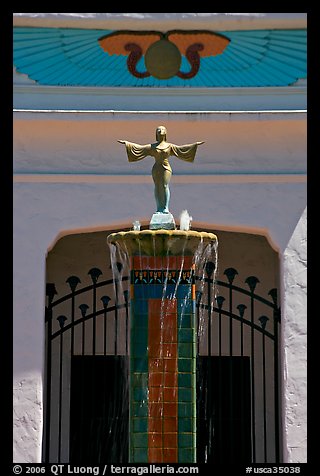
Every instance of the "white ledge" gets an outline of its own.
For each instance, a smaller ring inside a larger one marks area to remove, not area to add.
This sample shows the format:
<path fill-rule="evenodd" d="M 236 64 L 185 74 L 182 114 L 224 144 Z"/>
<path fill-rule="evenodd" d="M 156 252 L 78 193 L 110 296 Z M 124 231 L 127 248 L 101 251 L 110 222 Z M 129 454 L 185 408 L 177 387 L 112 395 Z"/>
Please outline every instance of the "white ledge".
<path fill-rule="evenodd" d="M 163 111 L 139 111 L 117 110 L 82 110 L 28 109 L 13 109 L 13 114 L 14 118 L 25 120 L 64 120 L 68 119 L 73 120 L 128 120 L 132 119 L 137 120 L 145 120 L 158 118 L 162 118 L 166 120 L 180 120 L 187 117 L 191 117 L 198 121 L 253 120 L 253 121 L 262 120 L 301 120 L 306 118 L 307 110 L 277 110 L 245 111 Z"/>
<path fill-rule="evenodd" d="M 17 93 L 38 94 L 63 94 L 82 95 L 127 96 L 135 97 L 138 96 L 187 96 L 222 96 L 255 95 L 263 96 L 268 95 L 278 95 L 280 96 L 294 94 L 306 94 L 307 90 L 306 84 L 294 86 L 268 87 L 211 87 L 194 87 L 190 88 L 172 87 L 168 88 L 158 87 L 154 88 L 142 87 L 112 87 L 68 86 L 52 86 L 36 84 L 13 83 L 13 91 Z"/>
<path fill-rule="evenodd" d="M 287 28 L 307 28 L 307 13 L 13 13 L 13 26 L 53 27 L 89 28 L 106 29 L 157 29 L 161 31 L 176 28 L 190 29 L 231 30 Z"/>

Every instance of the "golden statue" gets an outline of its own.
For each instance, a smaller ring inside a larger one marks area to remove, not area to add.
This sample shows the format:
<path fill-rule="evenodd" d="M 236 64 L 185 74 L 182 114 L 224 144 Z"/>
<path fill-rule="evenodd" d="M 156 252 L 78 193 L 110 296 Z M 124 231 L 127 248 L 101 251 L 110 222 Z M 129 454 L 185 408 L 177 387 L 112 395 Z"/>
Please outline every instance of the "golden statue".
<path fill-rule="evenodd" d="M 167 129 L 163 126 L 158 126 L 156 130 L 156 142 L 152 144 L 141 145 L 124 140 L 118 140 L 119 143 L 125 144 L 129 162 L 139 161 L 148 156 L 154 157 L 155 161 L 152 170 L 152 175 L 155 186 L 154 190 L 157 209 L 156 214 L 169 214 L 169 205 L 170 195 L 169 184 L 172 174 L 172 170 L 168 160 L 170 156 L 175 156 L 184 161 L 193 162 L 195 157 L 197 146 L 205 142 L 197 142 L 190 144 L 180 146 L 167 142 Z"/>

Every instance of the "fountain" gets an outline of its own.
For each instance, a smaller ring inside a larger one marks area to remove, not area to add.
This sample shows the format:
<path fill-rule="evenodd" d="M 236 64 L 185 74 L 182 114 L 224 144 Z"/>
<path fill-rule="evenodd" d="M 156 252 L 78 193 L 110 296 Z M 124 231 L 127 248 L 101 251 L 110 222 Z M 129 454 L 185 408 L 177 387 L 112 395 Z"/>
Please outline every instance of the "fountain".
<path fill-rule="evenodd" d="M 128 141 L 118 141 L 126 146 L 129 161 L 140 160 L 149 155 L 155 158 L 152 174 L 155 185 L 155 196 L 157 208 L 150 221 L 149 229 L 141 230 L 137 220 L 133 225 L 133 230 L 110 234 L 107 239 L 110 250 L 114 279 L 120 282 L 118 262 L 122 262 L 121 273 L 126 267 L 130 273 L 130 329 L 129 352 L 130 356 L 129 375 L 129 461 L 135 463 L 196 463 L 196 377 L 197 333 L 201 327 L 201 322 L 196 322 L 196 287 L 204 285 L 204 275 L 207 262 L 217 262 L 217 236 L 211 233 L 190 230 L 191 217 L 185 209 L 180 218 L 180 230 L 176 229 L 174 218 L 169 209 L 171 168 L 168 161 L 170 155 L 192 162 L 198 146 L 203 142 L 179 146 L 166 142 L 166 128 L 160 125 L 156 131 L 157 143 L 142 146 Z"/>

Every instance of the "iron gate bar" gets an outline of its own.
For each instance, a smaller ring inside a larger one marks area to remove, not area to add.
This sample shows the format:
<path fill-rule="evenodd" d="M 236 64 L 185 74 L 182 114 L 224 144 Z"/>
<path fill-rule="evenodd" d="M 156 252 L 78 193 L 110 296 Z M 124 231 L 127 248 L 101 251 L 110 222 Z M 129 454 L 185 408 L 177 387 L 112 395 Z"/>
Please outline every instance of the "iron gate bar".
<path fill-rule="evenodd" d="M 232 289 L 250 297 L 253 296 L 255 300 L 259 301 L 264 304 L 274 309 L 275 308 L 275 304 L 259 295 L 251 292 L 245 289 L 219 280 L 215 280 L 208 278 L 201 279 L 203 278 L 196 276 L 195 275 L 195 280 L 199 280 L 199 281 L 203 280 L 208 283 L 213 283 L 216 285 L 224 287 L 229 288 L 231 287 Z M 270 292 L 273 291 L 272 289 Z"/>
<path fill-rule="evenodd" d="M 264 418 L 264 461 L 266 464 L 267 460 L 267 442 L 266 421 L 266 382 L 265 369 L 266 371 L 265 362 L 265 334 L 263 331 L 262 337 L 263 347 L 262 351 L 263 355 L 263 360 L 262 364 L 263 370 L 263 398 Z"/>
<path fill-rule="evenodd" d="M 234 314 L 230 315 L 229 311 L 224 311 L 226 310 L 221 309 L 221 314 L 241 322 L 253 328 L 259 332 L 262 333 L 261 327 L 259 325 L 255 324 L 252 325 L 251 321 L 248 320 Z M 275 340 L 274 335 L 272 335 L 269 331 L 265 331 L 265 335 L 271 339 L 271 340 Z M 200 307 L 203 308 L 207 309 L 207 305 L 203 304 L 200 304 Z M 218 312 L 219 308 L 213 307 L 212 310 Z"/>
<path fill-rule="evenodd" d="M 68 300 L 72 297 L 72 293 L 75 296 L 86 292 L 92 290 L 93 285 L 89 285 L 78 290 L 74 291 L 74 293 L 71 292 L 59 299 L 58 299 L 51 303 L 52 308 Z M 113 280 L 112 279 L 108 280 L 102 281 L 96 284 L 96 288 L 99 288 L 106 285 L 113 284 Z M 121 278 L 122 283 L 124 281 L 128 281 L 129 277 L 125 276 Z M 116 280 L 117 283 L 120 280 Z"/>
<path fill-rule="evenodd" d="M 98 316 L 103 314 L 105 312 L 109 313 L 110 312 L 114 311 L 116 307 L 120 309 L 125 307 L 125 304 L 121 304 L 123 305 L 113 306 L 111 307 L 106 310 L 102 309 L 98 311 L 97 310 L 95 314 L 93 313 L 89 314 L 76 320 L 75 319 L 74 326 L 80 325 L 78 324 L 84 323 L 88 320 L 93 318 L 94 316 Z M 63 328 L 56 331 L 51 337 L 52 340 L 59 336 L 62 333 L 70 329 L 71 329 L 72 323 L 70 323 Z"/>
<path fill-rule="evenodd" d="M 251 410 L 252 418 L 252 462 L 255 463 L 256 461 L 256 452 L 255 429 L 255 378 L 254 371 L 255 373 L 254 356 L 254 317 L 254 304 L 253 289 L 251 289 L 251 298 L 250 302 L 251 314 L 251 394 L 252 412 Z"/>
<path fill-rule="evenodd" d="M 233 321 L 232 316 L 232 299 L 233 291 L 231 287 L 229 289 L 229 316 L 230 314 L 229 323 L 229 352 L 231 359 L 230 358 L 229 376 L 229 380 L 230 390 L 229 395 L 230 415 L 230 419 L 229 423 L 230 429 L 230 434 L 232 434 L 233 418 L 233 358 L 232 360 L 233 352 L 233 329 L 232 325 Z M 233 438 L 231 438 L 230 443 L 230 458 L 233 462 Z M 241 397 L 242 399 L 242 394 Z"/>

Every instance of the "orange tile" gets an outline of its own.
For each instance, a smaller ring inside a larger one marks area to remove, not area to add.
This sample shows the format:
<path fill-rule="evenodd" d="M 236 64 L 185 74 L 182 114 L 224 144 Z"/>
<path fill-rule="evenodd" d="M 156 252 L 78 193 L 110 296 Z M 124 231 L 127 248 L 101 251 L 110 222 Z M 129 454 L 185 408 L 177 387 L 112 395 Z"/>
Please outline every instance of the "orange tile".
<path fill-rule="evenodd" d="M 162 346 L 162 354 L 163 358 L 176 358 L 177 356 L 177 343 L 163 343 Z"/>
<path fill-rule="evenodd" d="M 148 448 L 148 462 L 151 463 L 161 463 L 163 460 L 163 453 L 161 448 Z"/>
<path fill-rule="evenodd" d="M 193 256 L 185 256 L 184 258 L 183 265 L 183 269 L 189 269 L 189 271 L 192 267 L 193 261 Z"/>
<path fill-rule="evenodd" d="M 161 358 L 150 358 L 150 355 L 149 357 L 149 365 L 148 363 L 149 372 L 163 372 L 164 368 L 164 360 Z"/>
<path fill-rule="evenodd" d="M 175 402 L 177 401 L 178 393 L 178 388 L 176 387 L 164 387 L 163 392 L 163 401 L 166 402 Z"/>
<path fill-rule="evenodd" d="M 195 285 L 193 284 L 191 287 L 191 297 L 194 301 L 196 298 Z"/>
<path fill-rule="evenodd" d="M 148 407 L 148 413 L 149 417 L 156 418 L 162 418 L 163 416 L 163 403 L 161 402 L 149 402 Z"/>
<path fill-rule="evenodd" d="M 175 358 L 165 358 L 167 359 L 163 359 L 163 368 L 164 372 L 177 372 L 177 359 Z"/>
<path fill-rule="evenodd" d="M 161 299 L 149 299 L 148 302 L 148 312 L 149 316 L 159 316 L 161 311 Z"/>
<path fill-rule="evenodd" d="M 149 325 L 148 332 L 148 345 L 159 344 L 161 341 L 161 331 L 160 327 L 154 327 Z M 154 323 L 156 323 L 156 319 L 153 319 Z M 151 320 L 149 317 L 149 324 Z"/>
<path fill-rule="evenodd" d="M 178 445 L 177 440 L 177 433 L 163 433 L 163 437 L 164 447 L 167 448 L 177 448 Z"/>
<path fill-rule="evenodd" d="M 176 402 L 172 403 L 163 403 L 162 406 L 163 406 L 162 411 L 161 409 L 164 418 L 169 417 L 176 417 L 177 415 L 178 407 Z"/>
<path fill-rule="evenodd" d="M 163 383 L 165 387 L 176 387 L 177 385 L 177 373 L 169 372 L 165 372 L 163 378 Z M 149 384 L 150 386 L 150 383 Z"/>
<path fill-rule="evenodd" d="M 164 299 L 163 301 L 162 308 L 164 313 L 167 314 L 176 314 L 177 310 L 177 299 Z"/>
<path fill-rule="evenodd" d="M 149 431 L 148 438 L 148 447 L 151 448 L 157 447 L 158 448 L 162 448 L 163 446 L 163 437 L 162 432 L 160 433 L 150 433 Z"/>
<path fill-rule="evenodd" d="M 163 385 L 164 381 L 164 376 L 165 374 L 158 372 L 150 372 L 149 375 L 149 382 L 148 380 L 149 388 L 150 390 L 150 387 L 155 386 L 157 387 Z M 170 385 L 173 386 L 175 385 Z"/>
<path fill-rule="evenodd" d="M 162 335 L 162 342 L 167 343 L 173 342 L 177 343 L 177 328 L 176 321 L 177 317 L 174 315 L 174 325 L 171 325 L 171 322 L 166 323 L 166 325 L 164 329 L 163 328 L 161 333 Z"/>
<path fill-rule="evenodd" d="M 178 418 L 176 417 L 169 417 L 163 419 L 163 431 L 164 433 L 168 433 L 177 432 L 178 430 Z"/>
<path fill-rule="evenodd" d="M 176 270 L 177 262 L 177 260 L 175 256 L 167 256 L 166 258 L 166 262 L 167 268 L 172 270 Z"/>
<path fill-rule="evenodd" d="M 158 387 L 150 387 L 149 390 L 148 401 L 151 402 L 162 402 L 163 400 L 164 394 L 164 390 L 162 386 Z"/>
<path fill-rule="evenodd" d="M 153 270 L 161 270 L 163 267 L 163 261 L 162 257 L 156 256 L 152 256 L 150 257 L 149 258 L 149 268 Z"/>
<path fill-rule="evenodd" d="M 141 265 L 141 257 L 139 256 L 134 256 L 133 259 L 133 268 L 134 270 L 138 270 L 143 269 Z"/>
<path fill-rule="evenodd" d="M 159 342 L 153 342 L 149 344 L 149 357 L 152 358 L 162 358 L 163 354 L 163 345 Z"/>
<path fill-rule="evenodd" d="M 163 449 L 163 462 L 166 463 L 177 463 L 178 461 L 178 450 L 179 449 L 175 448 L 170 449 L 167 448 Z"/>
<path fill-rule="evenodd" d="M 181 268 L 184 257 L 180 256 L 176 256 L 176 269 L 179 270 Z"/>
<path fill-rule="evenodd" d="M 161 324 L 160 314 L 150 314 L 149 312 L 148 321 L 148 326 L 149 330 L 152 329 L 157 329 L 160 333 L 161 329 Z"/>
<path fill-rule="evenodd" d="M 153 418 L 149 417 L 148 420 L 148 432 L 152 433 L 153 432 L 158 433 L 162 433 L 163 425 L 163 419 L 161 418 Z"/>

